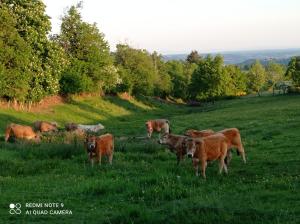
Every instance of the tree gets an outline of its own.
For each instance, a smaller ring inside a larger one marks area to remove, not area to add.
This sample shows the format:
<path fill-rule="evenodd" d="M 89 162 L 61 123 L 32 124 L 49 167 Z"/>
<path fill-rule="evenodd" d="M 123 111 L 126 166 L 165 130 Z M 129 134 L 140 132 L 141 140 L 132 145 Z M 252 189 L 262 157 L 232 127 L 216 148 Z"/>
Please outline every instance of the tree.
<path fill-rule="evenodd" d="M 199 53 L 195 50 L 193 51 L 187 56 L 186 61 L 191 64 L 194 63 L 198 64 L 197 63 L 203 58 L 198 54 Z"/>
<path fill-rule="evenodd" d="M 226 96 L 237 96 L 243 94 L 246 90 L 246 88 L 247 78 L 245 73 L 241 71 L 241 70 L 238 66 L 234 65 L 226 65 L 224 69 L 222 84 L 223 85 L 222 90 L 223 88 L 223 94 Z"/>
<path fill-rule="evenodd" d="M 118 78 L 117 70 L 113 65 L 113 61 L 111 57 L 108 44 L 104 39 L 104 35 L 99 30 L 95 24 L 90 24 L 82 21 L 79 10 L 81 6 L 77 4 L 77 7 L 73 6 L 69 9 L 66 15 L 62 18 L 61 31 L 60 35 L 56 39 L 64 49 L 70 60 L 70 64 L 64 72 L 60 81 L 62 88 L 62 93 L 96 92 L 101 91 L 108 92 L 117 84 Z"/>
<path fill-rule="evenodd" d="M 30 86 L 26 95 L 26 97 L 22 97 L 22 100 L 31 101 L 39 101 L 45 96 L 58 93 L 59 89 L 59 81 L 60 75 L 66 63 L 63 51 L 56 43 L 49 40 L 47 36 L 51 29 L 51 26 L 49 18 L 45 13 L 45 4 L 40 0 L 33 1 L 29 0 L 2 0 L 2 5 L 8 6 L 11 15 L 14 15 L 15 21 L 15 27 L 19 35 L 30 49 L 31 54 L 28 85 Z"/>
<path fill-rule="evenodd" d="M 118 91 L 123 90 L 121 91 L 126 91 L 134 95 L 142 94 L 149 95 L 153 95 L 155 83 L 157 82 L 158 78 L 157 71 L 156 73 L 152 57 L 146 50 L 135 49 L 125 44 L 117 44 L 117 50 L 115 54 L 115 63 L 118 67 L 120 77 L 122 81 L 121 82 L 118 87 Z"/>
<path fill-rule="evenodd" d="M 300 86 L 300 56 L 296 56 L 298 57 L 293 57 L 290 61 L 288 65 L 287 72 L 286 70 L 285 76 L 290 78 L 292 79 L 295 86 Z"/>
<path fill-rule="evenodd" d="M 250 89 L 254 91 L 260 96 L 260 92 L 262 87 L 264 86 L 266 79 L 266 74 L 265 69 L 257 59 L 255 62 L 255 63 L 252 64 L 248 73 L 248 85 Z"/>
<path fill-rule="evenodd" d="M 166 64 L 163 60 L 162 55 L 158 55 L 157 52 L 153 52 L 151 55 L 153 63 L 155 75 L 154 88 L 154 95 L 159 96 L 164 98 L 169 95 L 170 95 L 172 88 L 171 78 L 169 74 L 168 73 Z"/>
<path fill-rule="evenodd" d="M 25 101 L 28 95 L 30 88 L 29 82 L 30 80 L 30 61 L 32 57 L 31 50 L 27 43 L 20 36 L 17 29 L 15 28 L 17 21 L 16 17 L 11 13 L 8 5 L 2 4 L 0 7 L 0 87 L 1 91 L 0 93 L 0 97 L 8 100 Z"/>
<path fill-rule="evenodd" d="M 275 62 L 271 62 L 267 65 L 266 70 L 267 81 L 269 85 L 272 89 L 273 90 L 273 94 L 274 96 L 275 86 L 276 84 L 284 80 L 284 66 L 276 63 Z"/>
<path fill-rule="evenodd" d="M 192 99 L 213 99 L 217 97 L 222 95 L 223 90 L 222 81 L 223 71 L 224 73 L 223 66 L 223 58 L 219 55 L 214 58 L 208 56 L 204 59 L 199 62 L 198 66 L 195 70 L 192 75 L 191 82 L 189 87 L 190 97 Z"/>

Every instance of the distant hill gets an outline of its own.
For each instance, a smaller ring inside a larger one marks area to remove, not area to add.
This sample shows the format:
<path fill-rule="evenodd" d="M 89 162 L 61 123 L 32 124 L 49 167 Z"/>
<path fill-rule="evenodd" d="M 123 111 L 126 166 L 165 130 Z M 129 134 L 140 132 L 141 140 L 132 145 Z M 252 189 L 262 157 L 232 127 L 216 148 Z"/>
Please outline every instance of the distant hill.
<path fill-rule="evenodd" d="M 272 60 L 278 63 L 284 64 L 287 65 L 291 57 L 296 56 L 300 56 L 300 49 L 284 49 L 282 50 L 269 50 L 247 51 L 239 51 L 225 52 L 211 53 L 212 57 L 218 54 L 221 54 L 224 58 L 224 63 L 226 64 L 230 64 L 247 65 L 253 63 L 256 59 L 260 60 L 263 64 L 265 64 Z M 188 54 L 168 54 L 170 55 L 165 55 L 163 56 L 165 60 L 185 60 Z M 204 57 L 208 55 L 208 53 L 204 53 L 206 54 L 200 54 Z"/>

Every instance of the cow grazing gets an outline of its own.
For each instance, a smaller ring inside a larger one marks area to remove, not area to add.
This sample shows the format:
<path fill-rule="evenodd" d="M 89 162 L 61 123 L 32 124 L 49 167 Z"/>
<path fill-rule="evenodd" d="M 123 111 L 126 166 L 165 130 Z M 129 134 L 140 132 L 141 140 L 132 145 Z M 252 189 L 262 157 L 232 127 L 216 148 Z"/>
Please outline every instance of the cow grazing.
<path fill-rule="evenodd" d="M 184 136 L 171 134 L 165 134 L 159 139 L 159 143 L 162 144 L 167 145 L 170 150 L 176 154 L 177 160 L 177 166 L 186 154 L 186 149 L 183 144 L 184 140 L 188 137 Z"/>
<path fill-rule="evenodd" d="M 114 138 L 112 134 L 104 134 L 106 135 L 96 136 L 89 136 L 86 138 L 85 145 L 89 158 L 93 167 L 94 160 L 101 165 L 101 160 L 102 156 L 108 156 L 109 160 L 109 163 L 112 164 L 113 155 L 114 149 Z"/>
<path fill-rule="evenodd" d="M 21 139 L 32 140 L 36 142 L 39 142 L 40 140 L 40 136 L 34 132 L 33 128 L 29 126 L 25 126 L 16 124 L 11 123 L 13 124 L 8 125 L 5 131 L 5 141 L 7 142 L 10 137 L 13 136 L 16 138 Z"/>
<path fill-rule="evenodd" d="M 202 138 L 187 138 L 184 142 L 185 146 L 187 150 L 187 156 L 193 159 L 193 164 L 197 177 L 198 175 L 198 168 L 199 162 L 201 163 L 202 175 L 206 179 L 206 173 L 205 173 L 208 160 L 209 161 L 219 160 L 219 172 L 221 175 L 223 168 L 226 174 L 227 172 L 227 167 L 224 160 L 227 154 L 228 146 L 228 140 L 222 133 L 218 133 L 213 135 Z"/>
<path fill-rule="evenodd" d="M 98 123 L 100 124 L 92 125 L 85 125 L 79 124 L 78 123 L 77 128 L 82 130 L 86 132 L 97 132 L 104 129 L 105 128 L 102 124 Z"/>
<path fill-rule="evenodd" d="M 56 122 L 39 121 L 35 121 L 37 122 L 34 122 L 33 126 L 36 131 L 45 132 L 50 132 L 55 131 L 55 132 L 59 130 L 57 128 L 58 126 Z"/>
<path fill-rule="evenodd" d="M 170 133 L 170 122 L 166 119 L 157 119 L 155 120 L 150 120 L 145 123 L 147 130 L 148 137 L 151 138 L 152 133 L 155 132 L 161 133 L 162 131 L 162 134 L 166 134 Z"/>
<path fill-rule="evenodd" d="M 237 148 L 237 151 L 238 155 L 241 154 L 244 161 L 245 162 L 246 162 L 245 153 L 241 139 L 239 130 L 236 128 L 229 128 L 215 133 L 221 133 L 225 135 L 225 136 L 228 140 L 228 153 L 225 161 L 228 166 L 232 157 L 231 150 L 229 149 L 236 148 Z M 209 136 L 215 134 L 212 130 L 204 130 L 202 131 L 192 130 L 193 129 L 186 131 L 185 135 L 196 138 L 200 137 L 204 137 Z"/>

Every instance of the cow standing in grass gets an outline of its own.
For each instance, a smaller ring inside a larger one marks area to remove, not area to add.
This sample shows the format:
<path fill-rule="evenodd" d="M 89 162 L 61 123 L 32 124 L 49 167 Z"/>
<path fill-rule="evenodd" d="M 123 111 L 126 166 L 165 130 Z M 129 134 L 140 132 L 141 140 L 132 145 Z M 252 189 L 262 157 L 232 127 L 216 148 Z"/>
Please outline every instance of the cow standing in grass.
<path fill-rule="evenodd" d="M 193 164 L 195 171 L 197 177 L 198 175 L 198 169 L 199 161 L 201 164 L 202 176 L 206 179 L 206 172 L 207 162 L 210 161 L 219 160 L 219 172 L 221 175 L 223 168 L 226 174 L 227 172 L 227 167 L 224 160 L 227 154 L 228 146 L 228 140 L 222 133 L 218 133 L 213 135 L 202 138 L 187 138 L 184 143 L 187 150 L 187 156 L 193 159 Z"/>
<path fill-rule="evenodd" d="M 156 132 L 164 134 L 162 135 L 170 133 L 170 122 L 166 119 L 157 119 L 155 120 L 150 120 L 146 122 L 147 134 L 150 139 L 151 137 L 153 132 Z"/>
<path fill-rule="evenodd" d="M 111 165 L 112 163 L 113 156 L 114 150 L 114 138 L 112 134 L 104 134 L 106 135 L 96 136 L 89 136 L 86 138 L 85 145 L 88 155 L 90 161 L 91 161 L 93 167 L 94 160 L 101 165 L 101 162 L 102 156 L 108 156 L 109 162 Z"/>

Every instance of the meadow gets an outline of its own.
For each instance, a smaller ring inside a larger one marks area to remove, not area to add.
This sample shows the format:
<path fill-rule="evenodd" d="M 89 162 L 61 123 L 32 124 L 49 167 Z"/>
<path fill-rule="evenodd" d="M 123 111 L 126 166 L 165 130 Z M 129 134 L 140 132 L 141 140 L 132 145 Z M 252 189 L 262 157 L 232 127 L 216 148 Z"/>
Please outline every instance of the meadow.
<path fill-rule="evenodd" d="M 196 107 L 166 103 L 148 98 L 126 100 L 110 96 L 101 98 L 93 97 L 82 98 L 78 97 L 67 103 L 55 106 L 35 113 L 16 111 L 12 109 L 0 109 L 0 205 L 1 223 L 176 223 L 241 223 L 245 224 L 260 223 L 299 223 L 300 215 L 300 96 L 294 95 L 279 96 L 249 97 L 221 101 Z M 150 140 L 131 138 L 146 136 L 145 121 L 154 118 L 166 118 L 170 120 L 173 133 L 182 134 L 187 128 L 219 130 L 230 127 L 236 127 L 240 129 L 247 157 L 246 165 L 235 153 L 229 169 L 229 175 L 219 175 L 217 162 L 208 165 L 206 180 L 194 175 L 191 161 L 187 158 L 177 167 L 176 158 L 165 146 L 157 144 L 158 134 Z M 31 125 L 34 120 L 56 120 L 62 128 L 65 122 L 72 122 L 92 124 L 101 122 L 106 128 L 104 132 L 112 132 L 116 137 L 116 147 L 112 166 L 105 160 L 101 166 L 91 167 L 81 142 L 75 144 L 47 143 L 34 144 L 19 142 L 4 142 L 4 129 L 9 122 Z M 63 203 L 65 209 L 72 210 L 72 215 L 25 215 L 25 204 L 32 202 L 37 203 L 54 202 Z M 9 215 L 9 203 L 22 203 L 22 215 Z M 127 141 L 120 137 L 128 137 Z"/>

